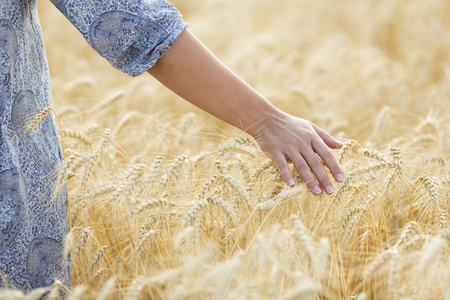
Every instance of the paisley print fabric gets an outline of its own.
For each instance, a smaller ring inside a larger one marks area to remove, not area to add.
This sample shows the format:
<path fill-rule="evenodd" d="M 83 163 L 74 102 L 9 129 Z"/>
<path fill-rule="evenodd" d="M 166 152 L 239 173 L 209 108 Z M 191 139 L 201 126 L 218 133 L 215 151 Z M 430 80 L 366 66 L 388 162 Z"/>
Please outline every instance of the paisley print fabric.
<path fill-rule="evenodd" d="M 52 0 L 56 7 L 58 7 L 77 28 L 87 41 L 98 53 L 104 57 L 116 68 L 132 76 L 136 76 L 147 70 L 155 64 L 157 59 L 170 47 L 175 39 L 188 26 L 183 21 L 179 12 L 169 3 L 163 0 Z"/>
<path fill-rule="evenodd" d="M 34 288 L 51 285 L 56 279 L 70 286 L 70 258 L 63 256 L 64 241 L 67 230 L 66 194 L 62 192 L 56 201 L 50 202 L 56 171 L 63 158 L 53 115 L 48 116 L 30 131 L 25 130 L 25 126 L 40 109 L 51 105 L 50 82 L 35 0 L 6 0 L 0 2 L 0 271 L 10 287 L 26 292 Z M 133 76 L 139 75 L 155 64 L 158 58 L 167 50 L 182 31 L 187 27 L 178 11 L 169 3 L 163 0 L 51 0 L 58 9 L 74 24 L 90 45 L 116 68 Z M 5 284 L 0 279 L 0 289 Z"/>

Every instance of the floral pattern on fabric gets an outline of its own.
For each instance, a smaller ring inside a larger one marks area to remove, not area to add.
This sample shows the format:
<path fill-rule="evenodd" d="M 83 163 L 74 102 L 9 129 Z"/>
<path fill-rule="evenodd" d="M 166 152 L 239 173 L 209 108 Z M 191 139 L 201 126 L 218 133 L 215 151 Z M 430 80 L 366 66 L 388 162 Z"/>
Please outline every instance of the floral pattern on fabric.
<path fill-rule="evenodd" d="M 25 129 L 28 122 L 42 109 L 51 105 L 50 81 L 35 0 L 29 0 L 26 6 L 22 0 L 0 1 L 0 271 L 10 287 L 27 292 L 34 288 L 48 286 L 57 280 L 70 287 L 70 259 L 62 254 L 67 228 L 66 194 L 64 190 L 55 201 L 50 201 L 58 167 L 63 158 L 53 114 L 48 115 L 37 126 L 30 130 Z M 78 29 L 93 48 L 116 68 L 133 76 L 139 75 L 155 64 L 158 58 L 167 50 L 186 27 L 179 12 L 169 3 L 163 0 L 51 0 L 55 5 Z M 0 279 L 0 288 L 5 286 Z"/>
<path fill-rule="evenodd" d="M 104 57 L 116 68 L 133 76 L 139 75 L 154 65 L 159 57 L 169 48 L 177 37 L 188 26 L 184 22 L 180 13 L 169 3 L 163 0 L 106 0 L 102 1 L 90 0 L 51 0 L 59 10 L 65 14 L 69 20 L 73 23 L 88 42 L 98 53 Z"/>

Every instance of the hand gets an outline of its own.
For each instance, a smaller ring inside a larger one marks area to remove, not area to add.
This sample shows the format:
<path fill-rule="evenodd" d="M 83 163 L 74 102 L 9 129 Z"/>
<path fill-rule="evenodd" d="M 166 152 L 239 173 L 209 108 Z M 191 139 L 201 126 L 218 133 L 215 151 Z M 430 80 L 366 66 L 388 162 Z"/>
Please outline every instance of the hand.
<path fill-rule="evenodd" d="M 291 187 L 295 185 L 293 178 L 289 170 L 288 161 L 292 162 L 297 171 L 310 190 L 316 195 L 321 194 L 322 189 L 328 194 L 332 194 L 334 192 L 332 183 L 325 170 L 322 159 L 331 172 L 336 181 L 342 182 L 344 178 L 343 173 L 330 149 L 331 148 L 337 149 L 343 147 L 342 143 L 336 140 L 323 130 L 314 124 L 306 120 L 283 113 L 276 117 L 265 120 L 264 124 L 255 135 L 255 137 L 263 151 L 273 160 L 277 167 L 283 180 Z M 316 178 L 322 188 L 317 183 Z"/>

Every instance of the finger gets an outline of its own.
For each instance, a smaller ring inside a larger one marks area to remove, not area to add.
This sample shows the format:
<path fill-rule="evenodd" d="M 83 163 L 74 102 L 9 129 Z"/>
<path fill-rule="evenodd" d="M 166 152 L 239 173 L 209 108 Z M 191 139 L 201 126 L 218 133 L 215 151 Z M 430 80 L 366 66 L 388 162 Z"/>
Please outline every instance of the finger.
<path fill-rule="evenodd" d="M 332 184 L 332 183 L 326 172 L 322 162 L 316 154 L 316 153 L 312 151 L 308 151 L 308 152 L 302 154 L 315 176 L 324 190 L 327 194 L 332 194 L 334 191 Z"/>
<path fill-rule="evenodd" d="M 304 158 L 300 153 L 295 152 L 290 155 L 290 158 L 300 176 L 305 183 L 311 191 L 313 194 L 317 195 L 321 194 L 322 191 L 318 185 L 316 180 L 312 174 L 310 168 Z"/>
<path fill-rule="evenodd" d="M 334 149 L 338 149 L 342 147 L 343 145 L 343 143 L 337 140 L 330 135 L 328 133 L 317 126 L 313 124 L 313 128 L 314 128 L 316 132 L 323 141 L 327 146 Z"/>
<path fill-rule="evenodd" d="M 273 155 L 272 156 L 272 160 L 274 161 L 283 180 L 287 185 L 291 187 L 295 186 L 295 182 L 290 172 L 286 157 L 280 152 L 279 154 Z"/>
<path fill-rule="evenodd" d="M 314 151 L 320 156 L 327 166 L 332 174 L 336 181 L 341 182 L 344 180 L 343 172 L 342 171 L 335 157 L 328 147 L 322 142 L 320 141 L 315 141 L 312 143 Z"/>

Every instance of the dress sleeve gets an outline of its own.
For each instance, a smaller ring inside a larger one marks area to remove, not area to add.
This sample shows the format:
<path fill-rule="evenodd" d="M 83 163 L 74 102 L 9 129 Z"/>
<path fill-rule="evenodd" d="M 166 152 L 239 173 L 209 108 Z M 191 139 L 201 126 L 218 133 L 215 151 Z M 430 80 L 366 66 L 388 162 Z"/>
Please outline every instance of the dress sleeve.
<path fill-rule="evenodd" d="M 132 76 L 140 75 L 154 65 L 159 57 L 165 53 L 184 29 L 188 26 L 183 20 L 181 15 L 173 5 L 164 0 L 51 0 L 56 7 L 62 12 L 81 33 L 93 49 L 110 62 L 112 66 Z"/>

